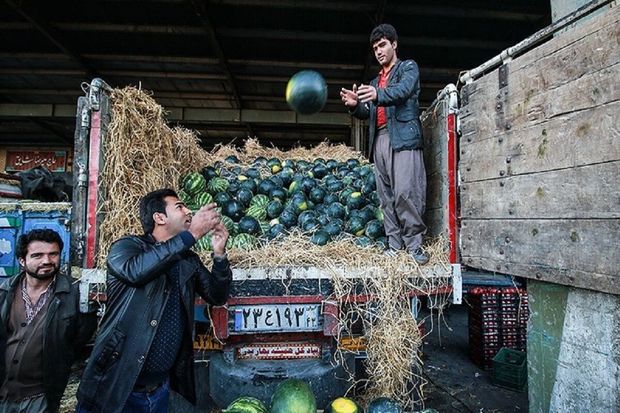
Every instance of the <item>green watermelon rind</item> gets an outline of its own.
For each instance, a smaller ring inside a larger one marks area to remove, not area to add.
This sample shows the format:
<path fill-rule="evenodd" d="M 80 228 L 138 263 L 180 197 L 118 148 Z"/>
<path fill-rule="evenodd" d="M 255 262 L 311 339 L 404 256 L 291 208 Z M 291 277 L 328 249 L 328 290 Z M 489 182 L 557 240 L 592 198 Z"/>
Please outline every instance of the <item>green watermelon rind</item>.
<path fill-rule="evenodd" d="M 307 383 L 297 379 L 288 379 L 281 383 L 272 395 L 271 406 L 271 413 L 316 413 L 316 400 L 314 395 Z"/>
<path fill-rule="evenodd" d="M 252 207 L 257 206 L 262 208 L 265 209 L 270 200 L 268 196 L 263 194 L 259 194 L 254 196 L 250 202 L 250 207 Z"/>
<path fill-rule="evenodd" d="M 254 205 L 256 206 L 250 206 L 246 211 L 246 215 L 250 216 L 256 219 L 257 221 L 262 222 L 266 221 L 267 217 L 267 214 L 266 209 L 258 205 Z"/>
<path fill-rule="evenodd" d="M 192 172 L 188 174 L 183 178 L 182 185 L 184 190 L 187 194 L 192 195 L 196 194 L 202 191 L 206 188 L 206 180 L 200 173 L 196 172 Z"/>
<path fill-rule="evenodd" d="M 259 400 L 255 398 L 247 396 L 243 396 L 238 398 L 231 402 L 227 408 L 222 411 L 222 413 L 268 413 L 268 408 Z"/>
<path fill-rule="evenodd" d="M 257 241 L 256 237 L 250 234 L 244 233 L 238 233 L 233 239 L 231 246 L 234 249 L 247 249 L 251 248 L 256 245 Z"/>
<path fill-rule="evenodd" d="M 208 182 L 206 187 L 208 192 L 214 195 L 219 192 L 224 192 L 228 189 L 229 183 L 226 179 L 218 177 L 214 177 Z"/>
<path fill-rule="evenodd" d="M 213 196 L 209 193 L 205 191 L 203 191 L 194 196 L 193 201 L 192 203 L 200 208 L 201 207 L 209 204 L 213 202 Z"/>
<path fill-rule="evenodd" d="M 229 232 L 229 236 L 230 238 L 235 237 L 233 236 L 236 235 L 235 229 L 234 222 L 230 217 L 224 215 L 220 215 L 220 220 L 224 225 L 228 231 Z"/>

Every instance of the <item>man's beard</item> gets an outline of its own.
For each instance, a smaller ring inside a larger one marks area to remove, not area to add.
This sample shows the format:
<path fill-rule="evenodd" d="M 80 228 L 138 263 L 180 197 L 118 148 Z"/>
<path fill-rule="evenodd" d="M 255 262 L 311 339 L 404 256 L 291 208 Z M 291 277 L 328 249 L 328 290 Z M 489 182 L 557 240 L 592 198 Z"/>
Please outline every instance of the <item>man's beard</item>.
<path fill-rule="evenodd" d="M 40 274 L 30 271 L 27 268 L 25 271 L 28 275 L 38 280 L 44 281 L 54 277 L 58 274 L 59 270 L 59 267 L 54 266 L 54 271 L 48 273 Z"/>

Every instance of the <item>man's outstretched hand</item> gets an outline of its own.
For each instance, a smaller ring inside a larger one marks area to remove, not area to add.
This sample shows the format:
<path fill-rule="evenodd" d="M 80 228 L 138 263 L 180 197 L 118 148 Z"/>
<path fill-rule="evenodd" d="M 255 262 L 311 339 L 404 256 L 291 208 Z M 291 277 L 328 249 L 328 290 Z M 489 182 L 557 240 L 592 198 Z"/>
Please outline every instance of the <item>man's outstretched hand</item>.
<path fill-rule="evenodd" d="M 220 222 L 214 226 L 212 237 L 212 243 L 213 251 L 215 255 L 224 255 L 226 251 L 226 245 L 229 235 L 229 233 L 223 223 Z"/>
<path fill-rule="evenodd" d="M 192 217 L 190 226 L 188 230 L 194 237 L 197 240 L 201 238 L 215 228 L 220 222 L 220 214 L 215 210 L 216 206 L 215 202 L 201 207 Z"/>
<path fill-rule="evenodd" d="M 342 100 L 344 104 L 347 108 L 353 108 L 358 105 L 357 87 L 354 83 L 351 90 L 345 88 L 341 88 L 340 95 Z"/>
<path fill-rule="evenodd" d="M 370 85 L 361 85 L 357 91 L 357 97 L 362 103 L 366 103 L 377 100 L 377 92 L 376 88 Z"/>

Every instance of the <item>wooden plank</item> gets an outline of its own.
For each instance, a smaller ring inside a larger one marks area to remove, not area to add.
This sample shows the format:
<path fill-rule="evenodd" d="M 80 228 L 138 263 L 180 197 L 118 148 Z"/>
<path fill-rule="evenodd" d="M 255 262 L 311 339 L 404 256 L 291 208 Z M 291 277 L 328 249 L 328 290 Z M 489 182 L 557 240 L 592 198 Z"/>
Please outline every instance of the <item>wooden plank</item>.
<path fill-rule="evenodd" d="M 619 249 L 620 219 L 546 220 L 483 220 L 463 219 L 461 231 L 461 243 L 463 263 L 469 266 L 486 270 L 589 289 L 620 295 Z"/>
<path fill-rule="evenodd" d="M 462 89 L 461 128 L 465 141 L 490 138 L 509 129 L 519 129 L 520 123 L 531 124 L 565 113 L 601 104 L 618 99 L 617 83 L 620 57 L 620 27 L 618 23 L 620 12 L 613 10 L 597 19 L 599 24 L 582 27 L 554 39 L 506 64 L 504 68 L 508 73 L 506 85 L 500 89 L 500 69 L 494 71 Z M 571 33 L 567 42 L 564 37 Z M 485 116 L 478 115 L 484 110 Z"/>
<path fill-rule="evenodd" d="M 446 225 L 445 227 L 447 211 L 447 208 L 443 207 L 437 207 L 433 208 L 427 208 L 423 217 L 423 221 L 427 227 L 426 237 L 432 237 L 432 238 L 440 236 L 448 237 L 448 230 Z"/>
<path fill-rule="evenodd" d="M 598 162 L 614 161 L 620 159 L 620 125 L 617 119 L 620 109 L 620 100 L 588 111 L 581 111 L 558 117 L 522 130 L 515 130 L 499 135 L 496 139 L 480 140 L 471 143 L 461 142 L 462 151 L 459 167 L 462 181 L 466 182 L 565 168 L 580 166 Z"/>
<path fill-rule="evenodd" d="M 427 209 L 432 208 L 444 207 L 447 203 L 447 177 L 443 174 L 439 174 L 427 175 L 427 188 L 426 205 Z"/>
<path fill-rule="evenodd" d="M 620 176 L 620 161 L 617 161 L 568 169 L 505 178 L 481 181 L 461 185 L 462 210 L 464 217 L 489 219 L 544 218 L 554 219 L 595 218 L 605 219 L 620 218 L 620 186 L 617 181 Z"/>
<path fill-rule="evenodd" d="M 447 124 L 448 106 L 445 99 L 437 103 L 432 114 L 428 116 L 423 116 L 424 160 L 427 179 L 426 213 L 423 219 L 428 228 L 427 235 L 435 236 L 448 234 L 448 217 L 447 213 L 448 197 L 448 137 Z"/>
<path fill-rule="evenodd" d="M 485 86 L 494 96 L 476 96 L 484 100 L 469 100 L 467 106 L 475 115 L 462 118 L 462 128 L 464 143 L 468 144 L 479 140 L 492 139 L 511 130 L 519 130 L 562 115 L 584 110 L 620 100 L 620 89 L 617 85 L 620 74 L 620 47 L 617 47 L 618 61 L 613 65 L 589 72 L 572 81 L 553 88 L 537 89 L 542 87 L 538 73 L 520 73 L 509 75 L 509 86 L 500 90 L 492 84 L 480 85 L 478 90 Z M 555 71 L 557 67 L 546 67 L 550 71 Z M 523 90 L 528 91 L 529 95 L 524 94 Z M 481 117 L 478 113 L 485 113 Z"/>
<path fill-rule="evenodd" d="M 594 35 L 599 37 L 599 33 L 605 33 L 604 36 L 608 35 L 607 31 L 612 30 L 617 32 L 620 21 L 620 10 L 614 6 L 594 17 L 590 18 L 585 18 L 569 29 L 557 34 L 548 42 L 542 44 L 512 61 L 518 65 L 515 69 L 531 65 L 537 66 L 539 61 L 549 56 L 556 51 L 567 49 L 573 49 L 576 43 L 580 42 L 585 37 Z M 586 50 L 587 53 L 577 57 L 585 59 L 597 58 L 591 50 Z"/>

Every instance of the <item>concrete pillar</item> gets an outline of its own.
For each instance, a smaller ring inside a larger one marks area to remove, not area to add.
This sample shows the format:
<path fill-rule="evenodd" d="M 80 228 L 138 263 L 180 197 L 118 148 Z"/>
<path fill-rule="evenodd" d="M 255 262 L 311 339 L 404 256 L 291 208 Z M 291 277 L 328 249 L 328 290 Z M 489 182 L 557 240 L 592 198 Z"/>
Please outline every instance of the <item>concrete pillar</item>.
<path fill-rule="evenodd" d="M 620 412 L 620 296 L 529 280 L 528 285 L 530 320 L 528 326 L 528 391 L 530 413 L 583 412 L 614 413 Z"/>

